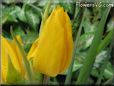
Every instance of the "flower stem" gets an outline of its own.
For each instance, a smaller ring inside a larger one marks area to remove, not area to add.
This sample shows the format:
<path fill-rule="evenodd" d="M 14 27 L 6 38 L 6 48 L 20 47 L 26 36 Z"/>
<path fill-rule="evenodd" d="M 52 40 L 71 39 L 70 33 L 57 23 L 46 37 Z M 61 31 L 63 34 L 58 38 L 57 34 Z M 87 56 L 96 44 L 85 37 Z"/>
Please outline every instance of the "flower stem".
<path fill-rule="evenodd" d="M 44 83 L 44 85 L 48 85 L 48 82 L 50 78 L 48 77 L 50 76 L 44 75 L 43 85 Z"/>
<path fill-rule="evenodd" d="M 83 16 L 79 29 L 78 33 L 75 40 L 73 52 L 72 61 L 69 68 L 67 76 L 65 82 L 65 84 L 70 84 L 71 83 L 72 73 L 73 66 L 75 58 L 76 51 L 78 42 L 81 34 L 83 21 L 84 19 L 84 13 Z"/>

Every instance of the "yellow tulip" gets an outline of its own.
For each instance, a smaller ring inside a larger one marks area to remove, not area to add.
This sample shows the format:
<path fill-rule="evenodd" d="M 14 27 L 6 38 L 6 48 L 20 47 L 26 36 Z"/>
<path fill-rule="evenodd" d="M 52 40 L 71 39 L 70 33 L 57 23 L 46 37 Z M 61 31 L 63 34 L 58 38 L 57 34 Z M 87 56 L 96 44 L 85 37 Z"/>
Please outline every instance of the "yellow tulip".
<path fill-rule="evenodd" d="M 31 59 L 32 57 L 33 63 L 33 68 L 34 70 L 52 77 L 56 76 L 56 75 L 64 72 L 68 67 L 71 61 L 72 56 L 73 46 L 72 32 L 71 23 L 69 17 L 62 7 L 57 7 L 57 8 L 53 10 L 53 11 L 46 21 L 42 30 L 40 34 L 38 39 L 34 42 L 31 48 L 29 53 L 28 54 L 28 59 Z"/>
<path fill-rule="evenodd" d="M 10 58 L 13 65 L 16 70 L 23 75 L 24 75 L 25 72 L 22 61 L 22 57 L 19 50 L 17 45 L 15 44 L 14 40 L 10 41 L 4 37 L 2 35 L 1 37 L 1 43 L 2 47 L 1 45 L 2 51 L 2 56 L 1 54 L 2 60 L 1 58 L 2 62 L 2 67 L 1 65 L 2 71 L 2 81 L 5 82 L 6 82 L 6 79 L 8 71 L 8 56 Z M 19 36 L 17 36 L 17 38 L 20 44 L 22 45 L 22 42 Z"/>

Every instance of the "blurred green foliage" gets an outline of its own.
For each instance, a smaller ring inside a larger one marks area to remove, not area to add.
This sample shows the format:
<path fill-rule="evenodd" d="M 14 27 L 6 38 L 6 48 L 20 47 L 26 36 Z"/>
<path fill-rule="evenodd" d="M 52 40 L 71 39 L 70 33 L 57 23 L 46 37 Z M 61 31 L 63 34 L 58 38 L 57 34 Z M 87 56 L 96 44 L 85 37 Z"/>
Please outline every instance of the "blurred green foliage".
<path fill-rule="evenodd" d="M 24 46 L 26 53 L 28 52 L 32 44 L 38 36 L 39 32 L 39 30 L 42 18 L 42 15 L 44 11 L 45 7 L 45 0 L 23 0 L 23 2 L 16 2 L 16 0 L 4 0 L 1 5 L 0 8 L 0 10 L 3 12 L 0 15 L 2 27 L 2 35 L 4 35 L 6 37 L 11 39 L 10 29 L 11 25 L 13 29 L 15 35 L 20 35 L 23 40 Z M 90 46 L 94 37 L 95 29 L 97 29 L 98 24 L 101 18 L 104 11 L 104 8 L 94 7 L 96 8 L 89 7 L 91 8 L 86 8 L 86 16 L 83 23 L 82 31 L 81 35 L 79 39 L 79 44 L 78 44 L 73 67 L 73 73 L 72 71 L 73 76 L 72 79 L 72 83 L 76 81 L 79 73 L 80 68 L 83 66 L 83 63 L 86 58 L 87 53 Z M 113 60 L 111 54 L 111 47 L 110 49 L 111 42 L 107 47 L 100 52 L 97 56 L 92 70 L 90 78 L 89 83 L 96 83 L 99 78 L 101 78 L 101 82 L 103 83 L 110 79 L 114 74 L 114 64 L 111 63 L 111 60 Z M 63 1 L 61 0 L 57 0 L 58 3 L 52 3 L 50 10 L 50 13 L 55 6 L 58 5 L 62 6 L 68 13 L 72 24 L 73 30 L 72 30 L 74 34 L 73 37 L 75 37 L 75 33 L 76 35 L 79 28 L 79 25 L 81 21 L 82 13 L 81 15 L 82 8 L 78 7 L 76 7 L 76 3 L 68 3 L 67 0 Z M 108 33 L 114 29 L 114 16 L 112 16 L 109 14 L 107 21 L 105 25 L 104 32 L 102 38 L 104 38 Z M 57 77 L 53 78 L 50 79 L 50 84 L 60 83 L 62 83 L 58 81 L 58 79 L 65 80 L 65 78 L 58 78 L 58 76 L 63 77 L 61 76 L 66 76 L 67 72 L 62 75 L 58 75 Z M 100 77 L 101 73 L 103 75 Z M 11 63 L 10 66 L 12 66 Z M 16 80 L 18 80 L 17 77 Z"/>

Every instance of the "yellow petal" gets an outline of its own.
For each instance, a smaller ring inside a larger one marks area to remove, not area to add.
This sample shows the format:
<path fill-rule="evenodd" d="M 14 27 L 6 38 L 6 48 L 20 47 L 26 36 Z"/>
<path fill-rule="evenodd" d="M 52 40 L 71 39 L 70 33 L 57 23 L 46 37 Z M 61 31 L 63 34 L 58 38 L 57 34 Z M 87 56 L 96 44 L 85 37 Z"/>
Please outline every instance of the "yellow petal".
<path fill-rule="evenodd" d="M 20 36 L 21 35 L 16 35 L 16 37 L 18 41 L 21 45 L 22 46 L 23 46 L 23 42 Z M 14 41 L 14 40 L 13 39 L 13 41 Z"/>
<path fill-rule="evenodd" d="M 23 75 L 24 75 L 25 71 L 23 63 L 22 55 L 17 45 L 13 39 L 11 43 L 10 41 L 10 44 L 15 53 L 17 57 L 16 58 L 17 62 L 16 63 L 20 64 L 19 65 L 19 68 L 16 69 Z M 21 38 L 18 34 L 16 37 L 18 41 L 21 45 L 23 48 L 23 43 Z M 13 64 L 15 64 L 15 61 L 14 62 Z M 13 61 L 13 60 L 12 59 L 12 61 Z"/>
<path fill-rule="evenodd" d="M 29 60 L 33 58 L 36 53 L 38 45 L 38 39 L 36 39 L 34 43 L 33 43 L 27 56 L 28 61 Z"/>
<path fill-rule="evenodd" d="M 8 69 L 8 60 L 6 54 L 4 45 L 6 44 L 2 37 L 0 38 L 2 39 L 1 42 L 2 40 L 1 45 L 2 52 L 1 50 L 2 60 L 1 58 L 2 62 L 1 60 L 2 66 L 1 64 L 2 76 L 2 81 L 5 82 L 6 82 L 6 78 Z"/>
<path fill-rule="evenodd" d="M 66 22 L 66 26 L 65 24 L 66 28 L 65 31 L 66 29 L 65 34 L 66 39 L 65 37 L 66 43 L 65 41 L 66 46 L 67 50 L 66 48 L 66 54 L 67 52 L 66 57 L 65 59 L 64 57 L 63 63 L 63 67 L 61 67 L 62 69 L 61 68 L 61 73 L 65 71 L 69 66 L 72 58 L 73 46 L 73 41 L 72 36 L 71 32 L 72 34 L 72 29 L 70 19 L 66 12 L 65 11 Z"/>

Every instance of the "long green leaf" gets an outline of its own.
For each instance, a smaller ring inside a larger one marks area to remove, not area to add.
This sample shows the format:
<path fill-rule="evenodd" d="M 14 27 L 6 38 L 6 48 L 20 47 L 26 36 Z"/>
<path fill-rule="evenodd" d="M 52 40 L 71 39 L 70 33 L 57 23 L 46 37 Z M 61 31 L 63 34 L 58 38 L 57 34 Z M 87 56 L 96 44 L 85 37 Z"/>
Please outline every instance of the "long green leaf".
<path fill-rule="evenodd" d="M 12 27 L 11 30 L 11 34 L 13 38 L 19 49 L 21 53 L 23 58 L 22 57 L 24 65 L 27 75 L 27 77 L 29 81 L 29 83 L 33 83 L 34 82 L 34 78 L 32 77 L 34 77 L 32 69 L 26 57 L 26 54 L 20 43 L 18 41 L 13 32 Z"/>
<path fill-rule="evenodd" d="M 111 8 L 109 7 L 107 8 L 106 9 L 103 14 L 101 21 L 99 23 L 98 28 L 96 28 L 96 32 L 91 46 L 87 55 L 87 58 L 86 58 L 83 66 L 81 70 L 80 69 L 80 73 L 77 81 L 76 84 L 86 84 L 89 76 L 92 69 L 92 67 L 94 63 L 97 53 L 98 54 L 97 50 L 101 41 L 102 37 L 103 29 L 108 15 Z"/>
<path fill-rule="evenodd" d="M 112 40 L 114 32 L 114 30 L 111 30 L 101 43 L 99 46 L 99 47 L 97 51 L 98 53 L 106 47 Z"/>

